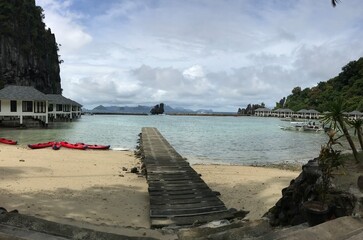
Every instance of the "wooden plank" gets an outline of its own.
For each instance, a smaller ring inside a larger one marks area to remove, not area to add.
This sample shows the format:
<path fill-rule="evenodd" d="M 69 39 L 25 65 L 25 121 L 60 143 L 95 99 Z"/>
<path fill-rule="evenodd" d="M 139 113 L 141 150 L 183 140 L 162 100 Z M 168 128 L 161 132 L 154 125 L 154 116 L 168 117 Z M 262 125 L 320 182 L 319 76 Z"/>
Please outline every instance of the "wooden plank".
<path fill-rule="evenodd" d="M 149 208 L 153 208 L 154 205 L 164 205 L 169 204 L 167 205 L 186 204 L 204 203 L 208 203 L 206 202 L 213 204 L 214 202 L 220 200 L 214 196 L 211 197 L 195 198 L 174 199 L 170 199 L 163 197 L 150 197 L 150 203 L 151 207 Z"/>
<path fill-rule="evenodd" d="M 150 208 L 151 210 L 160 209 L 190 209 L 194 208 L 211 207 L 217 207 L 224 206 L 224 203 L 220 200 L 218 201 L 199 202 L 195 203 L 177 204 L 169 204 L 171 203 L 163 204 L 153 204 Z"/>
<path fill-rule="evenodd" d="M 152 183 L 150 180 L 149 184 L 149 188 L 152 189 L 156 188 L 173 189 L 183 188 L 186 187 L 195 188 L 207 186 L 208 187 L 204 182 L 194 183 L 190 182 L 176 183 L 177 184 L 166 182 L 157 182 L 153 181 Z"/>
<path fill-rule="evenodd" d="M 175 150 L 159 132 L 156 128 L 142 128 L 141 142 L 144 156 L 143 163 L 145 164 L 147 173 L 147 181 L 149 185 L 150 207 L 150 217 L 152 227 L 163 227 L 171 224 L 182 225 L 192 225 L 195 221 L 204 222 L 231 217 L 231 213 L 226 208 L 224 204 L 200 177 L 200 176 L 180 154 L 175 151 Z"/>
<path fill-rule="evenodd" d="M 152 196 L 170 196 L 185 195 L 189 195 L 192 197 L 197 196 L 201 196 L 207 194 L 214 194 L 215 197 L 215 193 L 213 193 L 211 189 L 207 188 L 208 189 L 192 189 L 188 190 L 172 191 L 171 190 L 165 191 L 155 191 L 149 192 L 149 195 Z"/>
<path fill-rule="evenodd" d="M 199 180 L 200 178 L 201 177 L 195 176 L 183 176 L 167 177 L 159 177 L 161 178 L 150 176 L 148 174 L 147 179 L 149 181 L 171 181 L 169 182 L 188 181 Z"/>
<path fill-rule="evenodd" d="M 184 195 L 166 195 L 168 194 L 162 195 L 154 195 L 151 193 L 149 193 L 150 197 L 150 199 L 152 199 L 159 200 L 156 198 L 159 198 L 161 200 L 168 200 L 185 199 L 194 199 L 209 197 L 216 197 L 215 193 L 214 193 L 210 191 L 208 192 L 203 193 L 199 193 Z"/>
<path fill-rule="evenodd" d="M 214 213 L 205 215 L 180 217 L 160 218 L 152 218 L 151 221 L 151 227 L 154 228 L 158 228 L 167 226 L 172 225 L 181 226 L 188 225 L 188 226 L 192 225 L 196 222 L 201 223 L 205 223 L 218 219 L 220 220 L 225 219 L 229 219 L 233 217 L 233 215 L 228 211 L 224 211 L 226 212 Z"/>
<path fill-rule="evenodd" d="M 194 179 L 184 180 L 170 181 L 166 181 L 162 179 L 158 180 L 148 180 L 147 178 L 148 183 L 152 183 L 152 184 L 156 183 L 161 184 L 168 184 L 172 185 L 172 184 L 176 185 L 181 184 L 186 184 L 190 183 L 191 184 L 196 183 L 200 184 L 204 183 L 205 185 L 205 182 L 201 179 Z"/>
<path fill-rule="evenodd" d="M 209 214 L 225 212 L 227 210 L 225 206 L 221 206 L 223 207 L 208 207 L 193 209 L 175 209 L 155 210 L 150 210 L 150 216 L 151 218 L 162 217 L 166 217 L 171 216 L 175 217 L 188 216 L 192 216 L 205 215 Z"/>
<path fill-rule="evenodd" d="M 176 191 L 195 190 L 205 190 L 210 188 L 206 185 L 199 186 L 187 185 L 183 185 L 185 186 L 171 187 L 161 187 L 163 186 L 155 187 L 149 187 L 148 190 L 150 192 L 159 192 Z"/>

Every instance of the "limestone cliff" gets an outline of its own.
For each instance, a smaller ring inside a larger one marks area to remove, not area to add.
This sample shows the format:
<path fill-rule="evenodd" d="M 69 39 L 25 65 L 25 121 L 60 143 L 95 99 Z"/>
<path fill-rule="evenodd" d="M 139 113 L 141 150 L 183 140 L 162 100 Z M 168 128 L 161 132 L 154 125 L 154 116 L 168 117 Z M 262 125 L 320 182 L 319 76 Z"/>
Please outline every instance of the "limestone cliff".
<path fill-rule="evenodd" d="M 0 89 L 7 84 L 12 84 L 26 86 L 33 86 L 44 93 L 60 94 L 62 91 L 61 86 L 58 50 L 58 46 L 50 29 L 46 29 L 43 19 L 44 17 L 42 8 L 35 5 L 35 0 L 0 0 Z"/>

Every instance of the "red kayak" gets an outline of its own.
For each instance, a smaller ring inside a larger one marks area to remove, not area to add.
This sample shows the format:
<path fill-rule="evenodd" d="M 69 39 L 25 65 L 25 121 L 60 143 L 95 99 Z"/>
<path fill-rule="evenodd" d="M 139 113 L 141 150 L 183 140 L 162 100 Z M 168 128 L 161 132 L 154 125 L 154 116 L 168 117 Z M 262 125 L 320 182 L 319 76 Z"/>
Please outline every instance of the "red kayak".
<path fill-rule="evenodd" d="M 82 144 L 77 144 L 79 143 L 74 144 L 62 141 L 61 143 L 60 141 L 60 145 L 63 147 L 74 149 L 84 150 L 88 147 L 86 145 Z"/>
<path fill-rule="evenodd" d="M 110 147 L 110 145 L 104 145 L 90 144 L 78 143 L 76 144 L 85 145 L 87 149 L 100 150 L 108 150 Z"/>
<path fill-rule="evenodd" d="M 59 150 L 61 147 L 61 143 L 59 142 L 54 142 L 52 146 L 52 149 L 55 150 Z"/>
<path fill-rule="evenodd" d="M 16 145 L 17 143 L 17 141 L 9 140 L 11 139 L 0 138 L 0 143 L 8 144 L 12 145 Z"/>
<path fill-rule="evenodd" d="M 46 143 L 42 143 L 32 144 L 28 144 L 28 147 L 32 149 L 39 149 L 44 148 L 51 147 L 53 146 L 55 142 L 48 142 Z"/>

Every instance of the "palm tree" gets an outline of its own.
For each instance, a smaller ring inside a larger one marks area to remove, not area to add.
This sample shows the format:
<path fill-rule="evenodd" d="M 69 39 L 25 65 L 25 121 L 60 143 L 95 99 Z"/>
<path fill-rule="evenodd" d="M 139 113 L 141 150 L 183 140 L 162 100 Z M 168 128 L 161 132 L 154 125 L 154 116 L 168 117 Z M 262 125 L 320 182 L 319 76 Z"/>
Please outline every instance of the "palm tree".
<path fill-rule="evenodd" d="M 334 8 L 340 1 L 341 0 L 332 0 L 331 2 Z"/>
<path fill-rule="evenodd" d="M 363 130 L 363 119 L 355 119 L 351 121 L 350 120 L 350 125 L 355 128 L 355 134 L 359 135 L 358 136 L 358 138 L 361 148 L 362 152 L 363 150 L 363 139 L 362 135 L 363 131 L 362 128 Z"/>
<path fill-rule="evenodd" d="M 330 103 L 327 110 L 329 111 L 325 116 L 323 119 L 324 124 L 328 124 L 330 123 L 332 128 L 340 130 L 346 138 L 353 152 L 354 157 L 357 163 L 359 162 L 358 155 L 356 148 L 348 131 L 346 124 L 348 122 L 347 118 L 343 115 L 344 109 L 344 105 L 343 100 L 340 96 L 334 100 L 334 101 Z"/>

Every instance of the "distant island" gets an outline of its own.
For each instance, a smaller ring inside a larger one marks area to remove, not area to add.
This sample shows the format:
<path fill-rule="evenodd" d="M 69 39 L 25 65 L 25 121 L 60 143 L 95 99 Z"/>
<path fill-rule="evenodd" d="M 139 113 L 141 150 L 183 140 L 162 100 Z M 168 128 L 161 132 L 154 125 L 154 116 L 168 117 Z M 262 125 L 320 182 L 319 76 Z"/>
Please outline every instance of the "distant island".
<path fill-rule="evenodd" d="M 87 114 L 118 114 L 143 115 L 149 115 L 154 106 L 146 106 L 142 105 L 134 106 L 106 106 L 100 105 L 90 110 L 88 109 L 83 109 L 83 112 Z M 172 107 L 168 105 L 164 104 L 164 113 L 167 114 L 176 114 L 174 115 L 181 114 L 189 115 L 192 114 L 214 114 L 213 110 L 207 109 L 200 109 L 195 111 L 193 110 L 180 107 Z"/>

